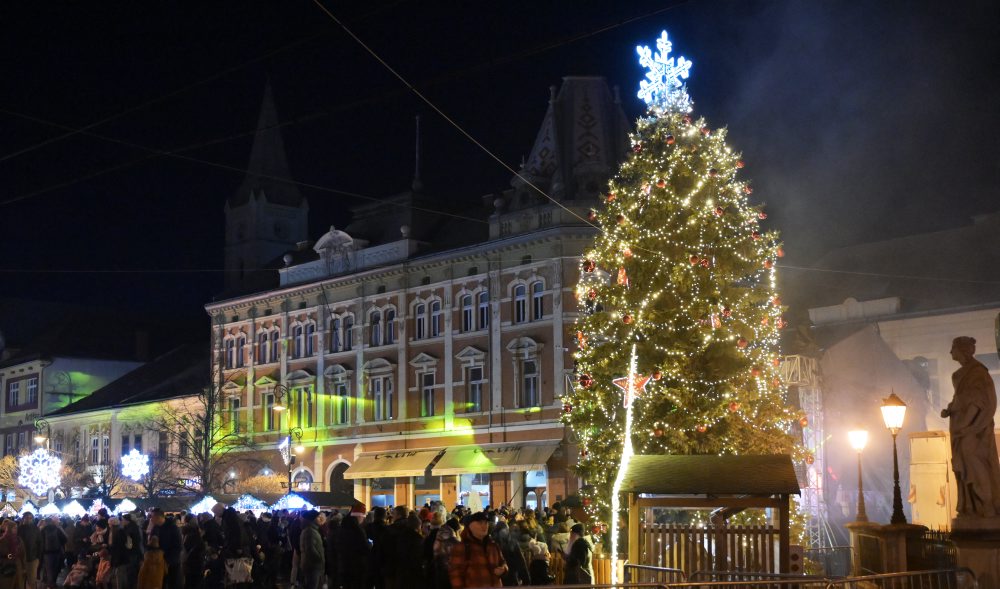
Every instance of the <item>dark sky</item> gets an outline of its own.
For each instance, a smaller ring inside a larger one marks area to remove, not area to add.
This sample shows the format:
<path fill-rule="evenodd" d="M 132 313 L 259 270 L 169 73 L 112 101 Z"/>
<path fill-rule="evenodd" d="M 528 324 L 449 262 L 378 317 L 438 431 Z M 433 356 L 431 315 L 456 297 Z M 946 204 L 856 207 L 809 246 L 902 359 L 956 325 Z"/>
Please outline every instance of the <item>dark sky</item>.
<path fill-rule="evenodd" d="M 412 173 L 413 115 L 423 114 L 424 180 L 427 192 L 441 195 L 441 210 L 455 210 L 509 184 L 510 174 L 428 109 L 309 0 L 240 1 L 198 2 L 23 2 L 3 8 L 0 50 L 4 56 L 0 106 L 0 296 L 82 301 L 197 315 L 221 284 L 223 203 L 241 182 L 241 174 L 202 162 L 244 167 L 266 78 L 272 82 L 293 176 L 304 183 L 380 197 L 408 188 Z M 831 247 L 964 224 L 971 215 L 1000 209 L 995 190 L 998 180 L 1000 16 L 992 3 L 745 1 L 706 0 L 641 2 L 431 2 L 400 0 L 392 2 L 326 2 L 331 11 L 471 134 L 514 167 L 531 148 L 552 85 L 568 74 L 602 75 L 621 87 L 629 117 L 641 114 L 635 44 L 653 44 L 661 29 L 668 29 L 676 53 L 694 61 L 689 86 L 697 110 L 714 126 L 729 126 L 731 143 L 745 154 L 756 197 L 768 204 L 771 225 L 782 230 L 791 263 L 808 263 Z M 344 224 L 351 199 L 337 193 L 303 188 L 310 202 L 313 239 L 332 223 Z M 66 132 L 24 116 L 76 128 L 117 117 L 88 131 L 157 150 L 176 150 L 201 162 L 151 155 L 147 151 L 80 134 L 35 147 Z"/>

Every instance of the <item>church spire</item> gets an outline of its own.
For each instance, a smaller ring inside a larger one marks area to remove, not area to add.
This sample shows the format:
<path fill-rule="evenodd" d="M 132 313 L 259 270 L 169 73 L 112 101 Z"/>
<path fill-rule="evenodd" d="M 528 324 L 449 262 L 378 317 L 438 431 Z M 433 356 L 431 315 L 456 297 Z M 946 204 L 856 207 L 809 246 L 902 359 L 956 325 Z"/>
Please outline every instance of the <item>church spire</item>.
<path fill-rule="evenodd" d="M 268 202 L 288 206 L 300 206 L 304 200 L 296 185 L 283 180 L 291 180 L 271 85 L 269 80 L 265 88 L 252 148 L 247 168 L 247 174 L 237 193 L 229 201 L 230 206 L 238 205 L 248 201 L 251 196 L 260 198 L 262 193 Z"/>

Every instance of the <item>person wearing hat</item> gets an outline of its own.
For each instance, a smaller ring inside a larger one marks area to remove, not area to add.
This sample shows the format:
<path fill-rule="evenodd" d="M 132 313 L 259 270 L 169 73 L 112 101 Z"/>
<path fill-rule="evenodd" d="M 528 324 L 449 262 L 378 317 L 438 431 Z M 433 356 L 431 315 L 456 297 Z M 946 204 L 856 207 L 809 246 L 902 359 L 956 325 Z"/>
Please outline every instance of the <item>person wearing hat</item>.
<path fill-rule="evenodd" d="M 302 525 L 299 541 L 300 558 L 299 565 L 299 570 L 303 578 L 303 589 L 319 589 L 321 581 L 325 573 L 325 552 L 322 538 L 317 524 L 318 512 L 314 510 L 309 510 L 301 513 Z"/>
<path fill-rule="evenodd" d="M 592 584 L 594 576 L 592 562 L 593 546 L 585 536 L 583 524 L 577 523 L 572 526 L 570 536 L 570 552 L 566 560 L 564 584 Z"/>
<path fill-rule="evenodd" d="M 453 546 L 451 551 L 449 575 L 452 589 L 461 589 L 475 587 L 502 587 L 502 576 L 507 572 L 508 567 L 500 548 L 489 535 L 489 515 L 483 511 L 469 516 L 468 525 L 460 534 L 461 542 Z"/>

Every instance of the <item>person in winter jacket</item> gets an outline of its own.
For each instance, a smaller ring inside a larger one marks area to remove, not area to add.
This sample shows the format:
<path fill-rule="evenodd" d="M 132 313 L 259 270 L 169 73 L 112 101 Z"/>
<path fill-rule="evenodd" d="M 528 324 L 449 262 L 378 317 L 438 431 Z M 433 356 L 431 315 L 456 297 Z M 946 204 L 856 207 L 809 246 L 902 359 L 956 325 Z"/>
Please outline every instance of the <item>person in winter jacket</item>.
<path fill-rule="evenodd" d="M 578 523 L 571 528 L 571 538 L 572 542 L 569 555 L 566 560 L 566 572 L 563 584 L 593 584 L 593 575 L 592 558 L 593 547 L 584 534 L 583 525 Z"/>
<path fill-rule="evenodd" d="M 372 586 L 369 575 L 371 546 L 358 518 L 353 513 L 343 520 L 337 534 L 335 551 L 338 559 L 338 568 L 341 583 L 344 589 L 362 589 Z"/>
<path fill-rule="evenodd" d="M 140 570 L 137 583 L 137 589 L 162 589 L 167 572 L 167 565 L 164 558 L 164 554 L 159 545 L 159 537 L 154 535 L 149 538 L 149 541 Z"/>
<path fill-rule="evenodd" d="M 40 532 L 34 521 L 34 516 L 30 513 L 26 513 L 22 518 L 22 522 L 18 529 L 18 535 L 23 543 L 25 566 L 24 570 L 26 582 L 30 588 L 33 586 L 37 575 L 42 549 Z"/>
<path fill-rule="evenodd" d="M 325 551 L 322 538 L 316 522 L 318 514 L 315 510 L 309 510 L 301 515 L 302 525 L 299 540 L 300 559 L 298 568 L 304 580 L 303 589 L 319 589 L 321 581 L 325 573 Z"/>
<path fill-rule="evenodd" d="M 547 546 L 544 541 L 539 541 L 535 538 L 531 538 L 528 543 L 529 565 L 529 573 L 533 586 L 546 585 L 550 584 L 552 580 L 549 567 L 549 562 L 550 554 Z"/>
<path fill-rule="evenodd" d="M 518 543 L 512 536 L 511 531 L 506 523 L 498 522 L 494 529 L 492 536 L 501 550 L 508 567 L 508 571 L 502 577 L 503 586 L 532 585 L 531 581 L 523 554 Z"/>
<path fill-rule="evenodd" d="M 568 556 L 570 547 L 570 530 L 569 526 L 566 522 L 562 522 L 556 525 L 554 533 L 550 534 L 550 542 L 549 547 L 551 552 L 561 552 L 564 556 Z"/>
<path fill-rule="evenodd" d="M 460 589 L 480 587 L 501 587 L 503 575 L 509 570 L 500 548 L 489 535 L 489 517 L 484 511 L 469 516 L 468 527 L 460 533 L 461 542 L 452 547 L 450 558 L 449 573 L 452 589 Z"/>
<path fill-rule="evenodd" d="M 56 579 L 63 565 L 64 549 L 66 542 L 66 536 L 61 527 L 57 516 L 52 516 L 43 522 L 40 532 L 42 548 L 42 576 L 44 585 L 48 589 L 54 589 L 56 585 Z"/>
<path fill-rule="evenodd" d="M 5 520 L 0 527 L 1 532 L 0 537 L 0 589 L 22 589 L 25 585 L 25 568 L 23 543 L 19 537 L 16 523 L 12 520 Z"/>
<path fill-rule="evenodd" d="M 201 532 L 195 522 L 193 520 L 186 522 L 182 529 L 183 565 L 182 563 L 185 589 L 200 589 L 204 578 L 205 554 L 205 543 L 202 538 Z"/>
<path fill-rule="evenodd" d="M 437 531 L 433 545 L 433 589 L 450 589 L 449 571 L 451 551 L 455 544 L 460 543 L 459 534 L 460 525 L 457 518 L 452 517 L 442 526 Z"/>

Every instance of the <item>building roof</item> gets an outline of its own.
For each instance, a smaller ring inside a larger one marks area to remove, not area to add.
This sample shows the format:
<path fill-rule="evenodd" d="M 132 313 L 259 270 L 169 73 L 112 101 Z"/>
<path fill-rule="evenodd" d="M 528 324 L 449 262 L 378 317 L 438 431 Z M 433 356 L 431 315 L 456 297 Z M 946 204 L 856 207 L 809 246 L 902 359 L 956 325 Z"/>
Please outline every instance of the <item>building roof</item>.
<path fill-rule="evenodd" d="M 663 495 L 750 495 L 767 496 L 799 493 L 799 486 L 791 459 L 789 455 L 737 456 L 694 455 L 636 455 L 631 458 L 621 487 L 622 492 L 630 492 Z"/>
<path fill-rule="evenodd" d="M 253 145 L 247 168 L 248 172 L 238 191 L 228 201 L 230 207 L 246 203 L 252 194 L 264 197 L 269 203 L 295 207 L 300 206 L 305 200 L 295 183 L 279 181 L 278 179 L 291 179 L 270 81 L 265 88 Z"/>
<path fill-rule="evenodd" d="M 56 416 L 159 401 L 196 394 L 209 383 L 210 359 L 209 346 L 204 343 L 193 343 L 181 346 L 132 371 L 89 395 L 50 414 Z"/>

